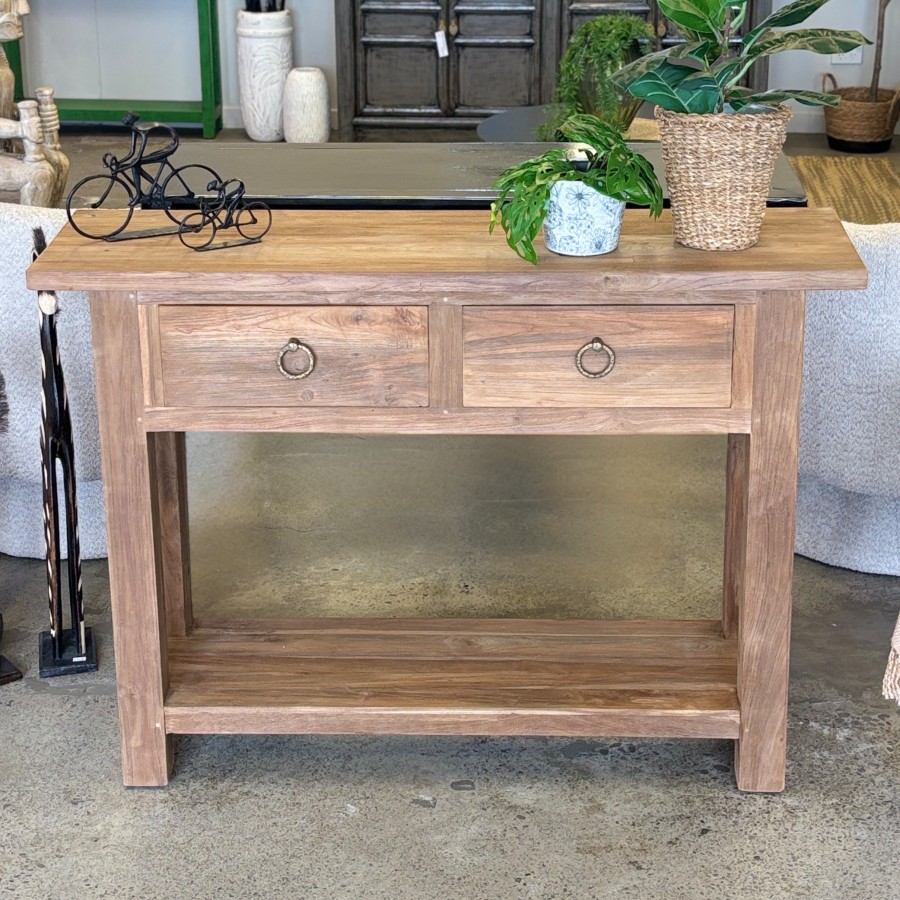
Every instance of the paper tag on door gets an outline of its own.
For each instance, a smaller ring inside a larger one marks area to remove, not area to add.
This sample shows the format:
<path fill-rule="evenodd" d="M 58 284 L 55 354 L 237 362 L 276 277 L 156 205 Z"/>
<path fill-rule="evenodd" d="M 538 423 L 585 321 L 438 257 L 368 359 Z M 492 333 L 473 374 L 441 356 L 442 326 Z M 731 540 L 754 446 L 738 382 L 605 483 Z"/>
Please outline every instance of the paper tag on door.
<path fill-rule="evenodd" d="M 440 30 L 435 32 L 436 45 L 439 58 L 444 58 L 449 56 L 448 44 L 447 42 L 446 33 L 442 30 Z"/>

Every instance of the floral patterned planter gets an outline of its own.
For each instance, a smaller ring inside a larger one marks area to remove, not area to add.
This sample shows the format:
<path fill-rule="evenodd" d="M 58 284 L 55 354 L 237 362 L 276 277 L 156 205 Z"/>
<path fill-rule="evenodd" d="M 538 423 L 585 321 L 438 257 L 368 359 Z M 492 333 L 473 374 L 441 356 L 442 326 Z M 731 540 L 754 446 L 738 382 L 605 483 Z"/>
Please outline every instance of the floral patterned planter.
<path fill-rule="evenodd" d="M 579 181 L 561 181 L 553 185 L 544 226 L 544 236 L 547 249 L 559 254 L 574 256 L 585 256 L 605 254 L 616 249 L 619 239 L 625 204 L 599 192 Z"/>

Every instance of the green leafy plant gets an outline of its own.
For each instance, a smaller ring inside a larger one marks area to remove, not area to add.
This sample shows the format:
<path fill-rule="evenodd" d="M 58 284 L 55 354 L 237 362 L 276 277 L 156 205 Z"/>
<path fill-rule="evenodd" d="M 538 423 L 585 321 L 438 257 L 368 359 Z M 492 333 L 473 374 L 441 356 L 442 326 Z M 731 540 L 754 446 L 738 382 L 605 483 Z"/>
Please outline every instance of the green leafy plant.
<path fill-rule="evenodd" d="M 561 147 L 550 149 L 540 156 L 506 169 L 493 186 L 499 193 L 491 208 L 490 233 L 499 224 L 505 233 L 509 245 L 519 256 L 536 265 L 537 257 L 533 242 L 539 233 L 547 213 L 552 188 L 555 183 L 563 181 L 579 181 L 601 193 L 621 201 L 649 207 L 652 215 L 659 217 L 662 210 L 663 197 L 661 187 L 651 164 L 641 155 L 627 146 L 616 128 L 591 115 L 574 115 L 561 124 L 559 130 L 566 140 L 580 144 L 584 154 L 583 160 L 570 158 L 572 153 Z"/>
<path fill-rule="evenodd" d="M 557 106 L 552 119 L 541 128 L 540 135 L 543 139 L 554 140 L 559 125 L 572 115 L 583 113 L 594 115 L 625 132 L 641 104 L 611 80 L 611 76 L 627 63 L 643 55 L 653 36 L 652 28 L 646 20 L 631 14 L 598 15 L 579 26 L 575 31 L 560 62 L 556 82 L 554 100 Z"/>
<path fill-rule="evenodd" d="M 746 18 L 750 0 L 657 0 L 660 10 L 673 24 L 686 42 L 644 57 L 623 67 L 613 76 L 616 83 L 638 98 L 650 101 L 669 111 L 708 114 L 725 112 L 727 107 L 738 112 L 751 105 L 775 105 L 791 99 L 810 106 L 837 105 L 839 98 L 830 94 L 805 90 L 770 90 L 758 92 L 741 85 L 742 79 L 759 59 L 788 50 L 805 50 L 821 54 L 843 53 L 870 41 L 858 32 L 820 28 L 784 29 L 803 22 L 829 0 L 796 0 L 780 9 L 746 34 L 740 46 L 734 47 L 731 40 Z"/>

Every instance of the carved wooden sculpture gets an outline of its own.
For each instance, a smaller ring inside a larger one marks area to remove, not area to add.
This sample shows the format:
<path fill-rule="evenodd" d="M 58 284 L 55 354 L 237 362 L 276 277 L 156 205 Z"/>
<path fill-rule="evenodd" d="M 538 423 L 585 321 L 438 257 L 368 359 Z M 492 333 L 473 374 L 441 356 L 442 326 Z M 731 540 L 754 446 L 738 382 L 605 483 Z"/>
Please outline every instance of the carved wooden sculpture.
<path fill-rule="evenodd" d="M 11 118 L 13 114 L 15 78 L 2 46 L 3 42 L 18 41 L 23 37 L 22 17 L 30 13 L 28 0 L 0 0 L 0 118 Z"/>
<path fill-rule="evenodd" d="M 51 631 L 40 634 L 40 677 L 97 670 L 97 659 L 92 630 L 85 628 L 84 619 L 81 562 L 78 529 L 75 466 L 71 419 L 59 351 L 56 326 L 57 298 L 55 292 L 38 292 L 41 321 L 42 383 L 41 455 L 44 495 L 44 522 Z M 57 461 L 62 469 L 64 488 L 68 554 L 67 567 L 71 628 L 64 629 L 61 589 L 61 556 L 59 542 L 60 515 L 56 471 Z M 46 246 L 44 232 L 37 227 L 34 231 L 35 260 Z"/>
<path fill-rule="evenodd" d="M 0 0 L 0 152 L 0 170 L 0 190 L 19 191 L 21 204 L 51 207 L 58 206 L 64 194 L 70 163 L 61 149 L 58 138 L 59 120 L 52 88 L 42 87 L 36 90 L 37 101 L 14 102 L 15 78 L 2 46 L 4 42 L 20 40 L 23 36 L 22 17 L 30 12 L 28 0 Z M 21 139 L 23 151 L 22 155 L 11 153 L 11 139 Z"/>

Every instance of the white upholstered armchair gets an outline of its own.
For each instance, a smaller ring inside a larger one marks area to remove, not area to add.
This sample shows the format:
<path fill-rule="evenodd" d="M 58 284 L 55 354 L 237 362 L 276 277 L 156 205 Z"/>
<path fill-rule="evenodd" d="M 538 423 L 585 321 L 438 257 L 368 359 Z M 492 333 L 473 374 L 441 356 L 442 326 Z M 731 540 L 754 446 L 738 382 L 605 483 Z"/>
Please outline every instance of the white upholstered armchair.
<path fill-rule="evenodd" d="M 900 224 L 864 225 L 845 223 L 846 229 L 869 270 L 869 286 L 865 291 L 813 292 L 808 297 L 801 428 L 797 542 L 798 553 L 829 564 L 863 572 L 900 575 Z"/>
<path fill-rule="evenodd" d="M 39 317 L 36 294 L 25 287 L 25 272 L 32 259 L 33 227 L 42 227 L 49 243 L 66 221 L 66 213 L 61 210 L 0 203 L 0 367 L 9 409 L 5 431 L 0 429 L 0 552 L 11 555 L 41 558 L 46 554 L 43 533 L 40 440 L 41 392 L 41 356 L 39 334 Z M 70 403 L 75 447 L 81 552 L 84 558 L 95 558 L 107 555 L 89 314 L 86 295 L 79 293 L 62 293 L 57 330 Z M 60 535 L 65 554 L 65 528 Z"/>

